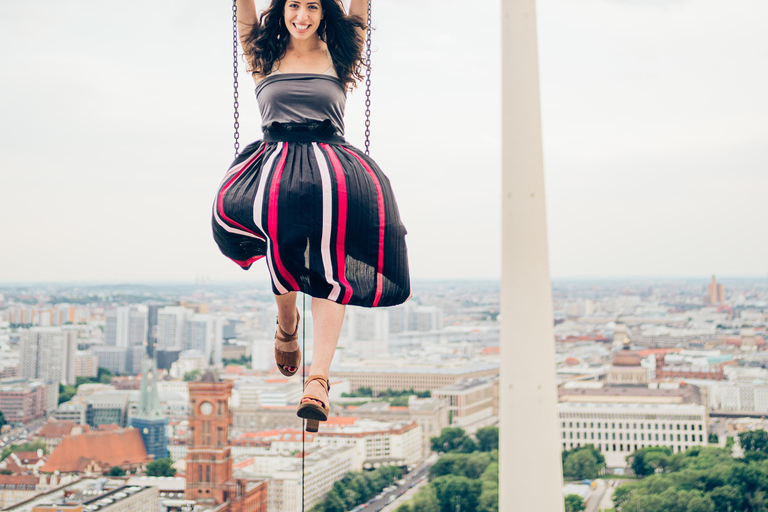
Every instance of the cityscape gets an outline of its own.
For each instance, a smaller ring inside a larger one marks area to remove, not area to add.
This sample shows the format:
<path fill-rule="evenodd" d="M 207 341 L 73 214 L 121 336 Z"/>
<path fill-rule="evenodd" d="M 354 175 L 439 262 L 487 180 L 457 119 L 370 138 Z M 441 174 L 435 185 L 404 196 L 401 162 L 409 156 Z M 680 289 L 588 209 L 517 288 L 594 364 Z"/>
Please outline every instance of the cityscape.
<path fill-rule="evenodd" d="M 427 281 L 415 283 L 413 297 L 402 306 L 378 309 L 348 308 L 331 373 L 331 416 L 316 433 L 304 433 L 294 410 L 302 392 L 301 375 L 289 379 L 279 374 L 274 363 L 275 304 L 268 284 L 122 285 L 9 284 L 0 287 L 0 411 L 2 415 L 2 460 L 0 464 L 0 509 L 19 511 L 81 510 L 248 511 L 279 512 L 350 510 L 425 511 L 447 499 L 437 482 L 486 481 L 456 503 L 463 510 L 498 510 L 498 448 L 500 347 L 499 282 L 491 281 Z M 716 279 L 566 280 L 553 282 L 559 443 L 563 454 L 566 510 L 618 510 L 628 497 L 622 482 L 644 476 L 637 460 L 645 452 L 663 450 L 667 457 L 715 447 L 743 455 L 744 434 L 763 432 L 768 411 L 768 353 L 766 346 L 768 279 Z M 301 302 L 306 364 L 312 360 L 312 319 L 309 302 Z M 458 456 L 472 459 L 475 475 L 464 474 L 455 460 Z M 368 482 L 365 492 L 358 490 L 360 478 Z"/>

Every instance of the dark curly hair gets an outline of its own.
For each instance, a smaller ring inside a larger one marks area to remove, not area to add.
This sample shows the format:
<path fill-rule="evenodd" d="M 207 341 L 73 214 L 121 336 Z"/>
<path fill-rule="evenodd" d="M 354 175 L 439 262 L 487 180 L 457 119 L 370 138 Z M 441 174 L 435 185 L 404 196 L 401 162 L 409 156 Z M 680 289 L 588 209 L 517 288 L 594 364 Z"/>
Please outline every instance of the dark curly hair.
<path fill-rule="evenodd" d="M 362 54 L 364 46 L 364 40 L 357 28 L 367 28 L 365 23 L 357 16 L 347 16 L 340 0 L 320 0 L 323 13 L 323 18 L 318 29 L 319 38 L 325 42 L 331 55 L 336 73 L 346 88 L 354 88 L 362 77 Z M 284 15 L 286 0 L 272 0 L 271 5 L 260 15 L 260 23 L 253 26 L 250 32 L 244 40 L 245 56 L 253 74 L 265 76 L 271 72 L 276 61 L 281 60 L 285 55 L 290 36 L 285 24 L 280 22 Z"/>

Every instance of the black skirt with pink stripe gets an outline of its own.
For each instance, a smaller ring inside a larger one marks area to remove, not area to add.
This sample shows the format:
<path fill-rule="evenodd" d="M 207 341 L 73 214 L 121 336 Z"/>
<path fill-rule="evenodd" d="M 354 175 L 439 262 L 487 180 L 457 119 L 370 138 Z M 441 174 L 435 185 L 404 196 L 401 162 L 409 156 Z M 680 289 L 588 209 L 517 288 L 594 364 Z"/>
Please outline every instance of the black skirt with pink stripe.
<path fill-rule="evenodd" d="M 398 305 L 411 295 L 405 238 L 406 230 L 402 223 L 389 181 L 372 159 L 337 137 L 267 134 L 266 140 L 250 144 L 233 163 L 221 183 L 213 205 L 213 236 L 222 253 L 246 270 L 257 260 L 266 256 L 274 293 L 279 295 L 294 291 L 344 304 L 372 307 Z"/>

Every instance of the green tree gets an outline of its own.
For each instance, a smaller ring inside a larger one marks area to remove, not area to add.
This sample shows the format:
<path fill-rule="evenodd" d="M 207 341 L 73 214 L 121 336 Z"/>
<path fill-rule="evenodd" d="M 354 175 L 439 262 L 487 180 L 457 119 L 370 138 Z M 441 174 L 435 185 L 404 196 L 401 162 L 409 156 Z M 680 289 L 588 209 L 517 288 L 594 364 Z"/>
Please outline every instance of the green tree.
<path fill-rule="evenodd" d="M 193 381 L 199 377 L 201 373 L 200 370 L 192 370 L 188 372 L 185 372 L 183 376 L 183 380 L 186 382 Z"/>
<path fill-rule="evenodd" d="M 465 477 L 452 475 L 446 475 L 434 479 L 430 485 L 434 487 L 440 512 L 454 512 L 458 502 L 461 510 L 466 510 L 471 511 L 476 510 L 480 494 L 482 490 L 482 486 L 479 480 L 472 480 Z"/>
<path fill-rule="evenodd" d="M 172 467 L 172 462 L 170 458 L 162 458 L 151 462 L 146 466 L 145 470 L 146 476 L 174 476 L 176 473 L 176 469 Z"/>
<path fill-rule="evenodd" d="M 761 429 L 752 431 L 744 432 L 738 434 L 739 441 L 740 445 L 745 452 L 752 451 L 757 451 L 765 453 L 768 453 L 768 432 Z"/>
<path fill-rule="evenodd" d="M 597 461 L 592 453 L 587 450 L 581 450 L 569 455 L 563 465 L 563 473 L 565 477 L 579 480 L 586 479 L 594 479 L 598 477 L 600 472 L 600 468 Z"/>
<path fill-rule="evenodd" d="M 432 485 L 425 485 L 427 486 L 422 486 L 412 499 L 402 505 L 396 509 L 396 512 L 440 512 L 440 508 L 438 504 L 438 500 L 434 489 Z"/>
<path fill-rule="evenodd" d="M 105 384 L 111 384 L 111 380 L 113 376 L 112 372 L 106 368 L 99 366 L 97 376 L 98 382 Z"/>
<path fill-rule="evenodd" d="M 711 444 L 718 444 L 719 442 L 719 438 L 717 434 L 715 433 L 709 433 L 708 438 L 708 443 Z"/>
<path fill-rule="evenodd" d="M 442 452 L 446 453 L 459 450 L 462 446 L 463 441 L 467 438 L 465 431 L 459 427 L 447 427 L 442 429 L 440 435 L 436 437 L 432 437 L 430 440 L 432 450 L 436 452 Z"/>
<path fill-rule="evenodd" d="M 112 467 L 111 467 L 108 473 L 107 472 L 108 476 L 114 477 L 118 477 L 125 476 L 126 472 L 125 470 L 118 466 L 114 466 Z"/>
<path fill-rule="evenodd" d="M 564 497 L 565 505 L 565 512 L 580 512 L 585 509 L 585 505 L 583 499 L 579 496 L 575 494 L 570 494 Z"/>
<path fill-rule="evenodd" d="M 6 420 L 4 415 L 2 411 L 0 411 L 0 427 L 4 426 L 6 424 Z"/>
<path fill-rule="evenodd" d="M 498 482 L 494 482 L 482 481 L 481 493 L 478 499 L 478 503 L 477 512 L 498 512 Z"/>
<path fill-rule="evenodd" d="M 58 403 L 60 404 L 71 400 L 73 396 L 77 393 L 77 389 L 75 386 L 67 385 L 63 385 L 59 384 L 59 392 Z"/>
<path fill-rule="evenodd" d="M 744 506 L 742 496 L 738 488 L 731 485 L 723 485 L 713 489 L 709 496 L 713 502 L 717 511 L 726 511 L 730 510 L 734 511 L 743 510 Z"/>
<path fill-rule="evenodd" d="M 478 446 L 481 451 L 487 452 L 498 449 L 499 443 L 499 429 L 495 426 L 487 426 L 489 427 L 484 427 L 477 430 L 475 436 L 478 442 Z"/>
<path fill-rule="evenodd" d="M 669 461 L 669 457 L 673 454 L 669 447 L 659 446 L 652 446 L 637 450 L 627 457 L 627 459 L 634 473 L 639 477 L 643 477 L 654 474 L 657 468 L 664 470 Z"/>

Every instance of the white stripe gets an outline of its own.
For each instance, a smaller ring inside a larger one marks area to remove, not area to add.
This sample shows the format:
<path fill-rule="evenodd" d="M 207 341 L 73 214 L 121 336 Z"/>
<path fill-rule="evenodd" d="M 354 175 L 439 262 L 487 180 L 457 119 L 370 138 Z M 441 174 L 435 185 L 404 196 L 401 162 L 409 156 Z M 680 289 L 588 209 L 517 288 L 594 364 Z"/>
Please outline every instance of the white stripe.
<path fill-rule="evenodd" d="M 267 179 L 268 175 L 272 175 L 274 171 L 273 165 L 277 156 L 282 153 L 284 143 L 281 142 L 269 157 L 262 169 L 253 208 L 253 217 L 255 225 L 264 233 L 267 234 L 267 248 L 266 252 L 268 267 L 274 284 L 278 291 L 282 294 L 289 292 L 280 282 L 275 272 L 271 254 L 271 240 L 269 239 L 268 232 L 263 226 L 263 220 L 262 216 L 263 210 L 263 204 Z"/>
<path fill-rule="evenodd" d="M 260 240 L 264 240 L 266 239 L 253 233 L 232 227 L 224 222 L 220 217 L 218 213 L 219 198 L 217 192 L 213 207 L 213 216 L 219 226 L 229 233 L 238 234 L 254 238 Z M 226 173 L 220 184 L 219 191 L 229 179 L 254 161 L 258 155 L 257 151 L 252 157 L 243 161 L 229 169 Z"/>
<path fill-rule="evenodd" d="M 257 235 L 253 233 L 236 228 L 230 226 L 223 221 L 219 216 L 217 212 L 218 206 L 218 197 L 217 197 L 214 204 L 213 210 L 213 214 L 217 224 L 229 233 L 238 234 L 254 238 L 260 240 L 265 240 L 264 238 Z"/>
<path fill-rule="evenodd" d="M 338 298 L 340 292 L 340 285 L 333 278 L 333 271 L 330 246 L 332 226 L 332 190 L 329 171 L 324 154 L 316 143 L 312 143 L 317 162 L 319 167 L 322 187 L 322 222 L 321 253 L 326 279 L 332 286 L 332 290 L 327 299 L 334 301 Z"/>

